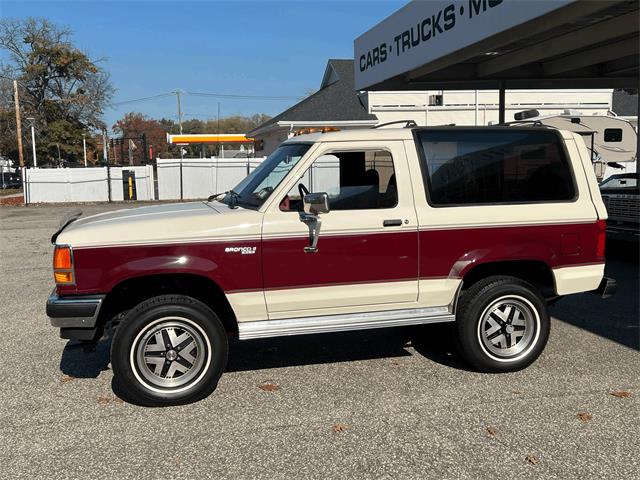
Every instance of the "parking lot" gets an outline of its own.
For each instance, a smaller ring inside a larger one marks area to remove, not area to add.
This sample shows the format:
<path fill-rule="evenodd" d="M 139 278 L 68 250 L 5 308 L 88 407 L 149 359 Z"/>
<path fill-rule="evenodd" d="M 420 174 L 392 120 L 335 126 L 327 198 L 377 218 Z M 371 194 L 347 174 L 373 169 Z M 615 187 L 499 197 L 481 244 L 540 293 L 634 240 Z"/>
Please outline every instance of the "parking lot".
<path fill-rule="evenodd" d="M 640 474 L 640 346 L 637 245 L 609 244 L 607 274 L 619 280 L 618 295 L 604 301 L 589 293 L 564 299 L 550 310 L 554 316 L 550 341 L 540 360 L 520 373 L 494 375 L 472 372 L 452 353 L 450 344 L 435 337 L 441 328 L 398 329 L 309 336 L 231 343 L 229 366 L 213 396 L 193 405 L 160 409 L 143 408 L 123 402 L 112 388 L 112 375 L 108 363 L 108 341 L 101 341 L 94 351 L 59 338 L 45 315 L 45 301 L 53 286 L 50 237 L 63 214 L 76 206 L 0 207 L 0 281 L 1 285 L 0 320 L 4 341 L 0 342 L 0 381 L 2 385 L 0 452 L 0 472 L 4 478 L 199 478 L 637 478 Z M 116 205 L 81 206 L 85 214 L 123 207 Z"/>

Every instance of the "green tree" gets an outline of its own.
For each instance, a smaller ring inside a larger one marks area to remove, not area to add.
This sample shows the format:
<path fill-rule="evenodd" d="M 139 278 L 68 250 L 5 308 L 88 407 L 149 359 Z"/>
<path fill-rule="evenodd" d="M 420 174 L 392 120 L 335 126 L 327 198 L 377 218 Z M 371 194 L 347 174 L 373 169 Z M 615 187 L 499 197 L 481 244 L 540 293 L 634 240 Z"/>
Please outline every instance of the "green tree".
<path fill-rule="evenodd" d="M 126 139 L 132 139 L 137 147 L 134 152 L 134 162 L 138 164 L 147 159 L 147 152 L 143 152 L 140 141 L 138 141 L 144 133 L 146 137 L 147 147 L 152 146 L 154 157 L 167 157 L 169 150 L 166 138 L 167 128 L 172 125 L 150 118 L 142 113 L 134 112 L 126 114 L 113 125 L 112 129 L 114 133 L 122 138 Z M 128 140 L 126 140 L 122 147 L 119 151 L 114 152 L 115 157 L 119 163 L 127 163 L 128 159 Z"/>
<path fill-rule="evenodd" d="M 0 19 L 0 49 L 4 51 L 0 65 L 0 93 L 2 97 L 0 115 L 0 148 L 13 156 L 15 152 L 15 115 L 4 106 L 13 102 L 7 86 L 14 79 L 18 81 L 21 106 L 23 118 L 33 117 L 35 121 L 39 162 L 57 163 L 59 157 L 72 162 L 80 162 L 82 158 L 82 134 L 92 130 L 105 128 L 101 117 L 114 92 L 108 73 L 98 66 L 99 60 L 93 60 L 71 43 L 71 32 L 68 28 L 60 27 L 45 19 L 28 18 L 24 20 L 14 19 Z M 28 133 L 28 122 L 23 122 L 24 146 L 31 145 Z M 30 150 L 25 148 L 27 156 Z"/>

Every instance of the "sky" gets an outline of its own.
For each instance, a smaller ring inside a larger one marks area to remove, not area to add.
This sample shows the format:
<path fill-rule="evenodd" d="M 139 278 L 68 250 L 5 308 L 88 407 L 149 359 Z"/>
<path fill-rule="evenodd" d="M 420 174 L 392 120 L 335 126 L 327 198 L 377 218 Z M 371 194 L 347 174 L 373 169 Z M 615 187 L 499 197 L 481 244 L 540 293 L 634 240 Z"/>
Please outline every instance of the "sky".
<path fill-rule="evenodd" d="M 110 73 L 115 90 L 113 104 L 174 91 L 288 97 L 294 98 L 271 100 L 243 100 L 182 95 L 183 119 L 216 119 L 219 101 L 221 117 L 237 114 L 248 115 L 259 113 L 276 115 L 319 87 L 328 58 L 352 58 L 354 39 L 403 6 L 408 1 L 257 1 L 118 1 L 14 1 L 0 0 L 0 16 L 13 18 L 40 17 L 71 28 L 73 43 L 93 59 L 102 59 L 101 66 Z M 104 113 L 109 126 L 128 112 L 137 111 L 158 119 L 162 117 L 177 119 L 176 99 L 174 95 L 156 99 L 114 106 Z"/>

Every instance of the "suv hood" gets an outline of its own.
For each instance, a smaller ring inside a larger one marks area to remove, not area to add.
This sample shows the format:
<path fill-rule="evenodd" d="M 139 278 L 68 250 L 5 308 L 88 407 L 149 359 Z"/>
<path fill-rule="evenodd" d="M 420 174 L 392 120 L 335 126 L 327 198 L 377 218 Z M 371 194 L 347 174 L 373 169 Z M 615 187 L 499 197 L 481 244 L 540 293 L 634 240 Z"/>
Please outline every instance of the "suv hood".
<path fill-rule="evenodd" d="M 123 209 L 80 218 L 67 225 L 57 236 L 56 243 L 82 247 L 109 245 L 129 245 L 201 242 L 209 240 L 232 240 L 259 236 L 261 215 L 259 212 L 242 208 L 230 209 L 227 205 L 217 202 L 192 202 L 149 206 L 130 209 Z"/>

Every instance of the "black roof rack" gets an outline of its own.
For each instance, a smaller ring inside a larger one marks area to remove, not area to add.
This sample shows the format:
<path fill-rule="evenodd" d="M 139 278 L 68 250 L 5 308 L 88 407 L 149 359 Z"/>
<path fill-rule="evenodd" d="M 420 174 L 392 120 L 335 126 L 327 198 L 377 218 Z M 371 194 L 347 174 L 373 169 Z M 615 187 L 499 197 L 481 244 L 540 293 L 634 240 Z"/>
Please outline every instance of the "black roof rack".
<path fill-rule="evenodd" d="M 406 125 L 402 128 L 407 128 L 418 127 L 417 123 L 413 120 L 396 120 L 398 121 L 394 121 L 381 124 L 372 127 L 370 128 L 375 129 L 386 126 L 391 125 L 403 123 Z"/>

